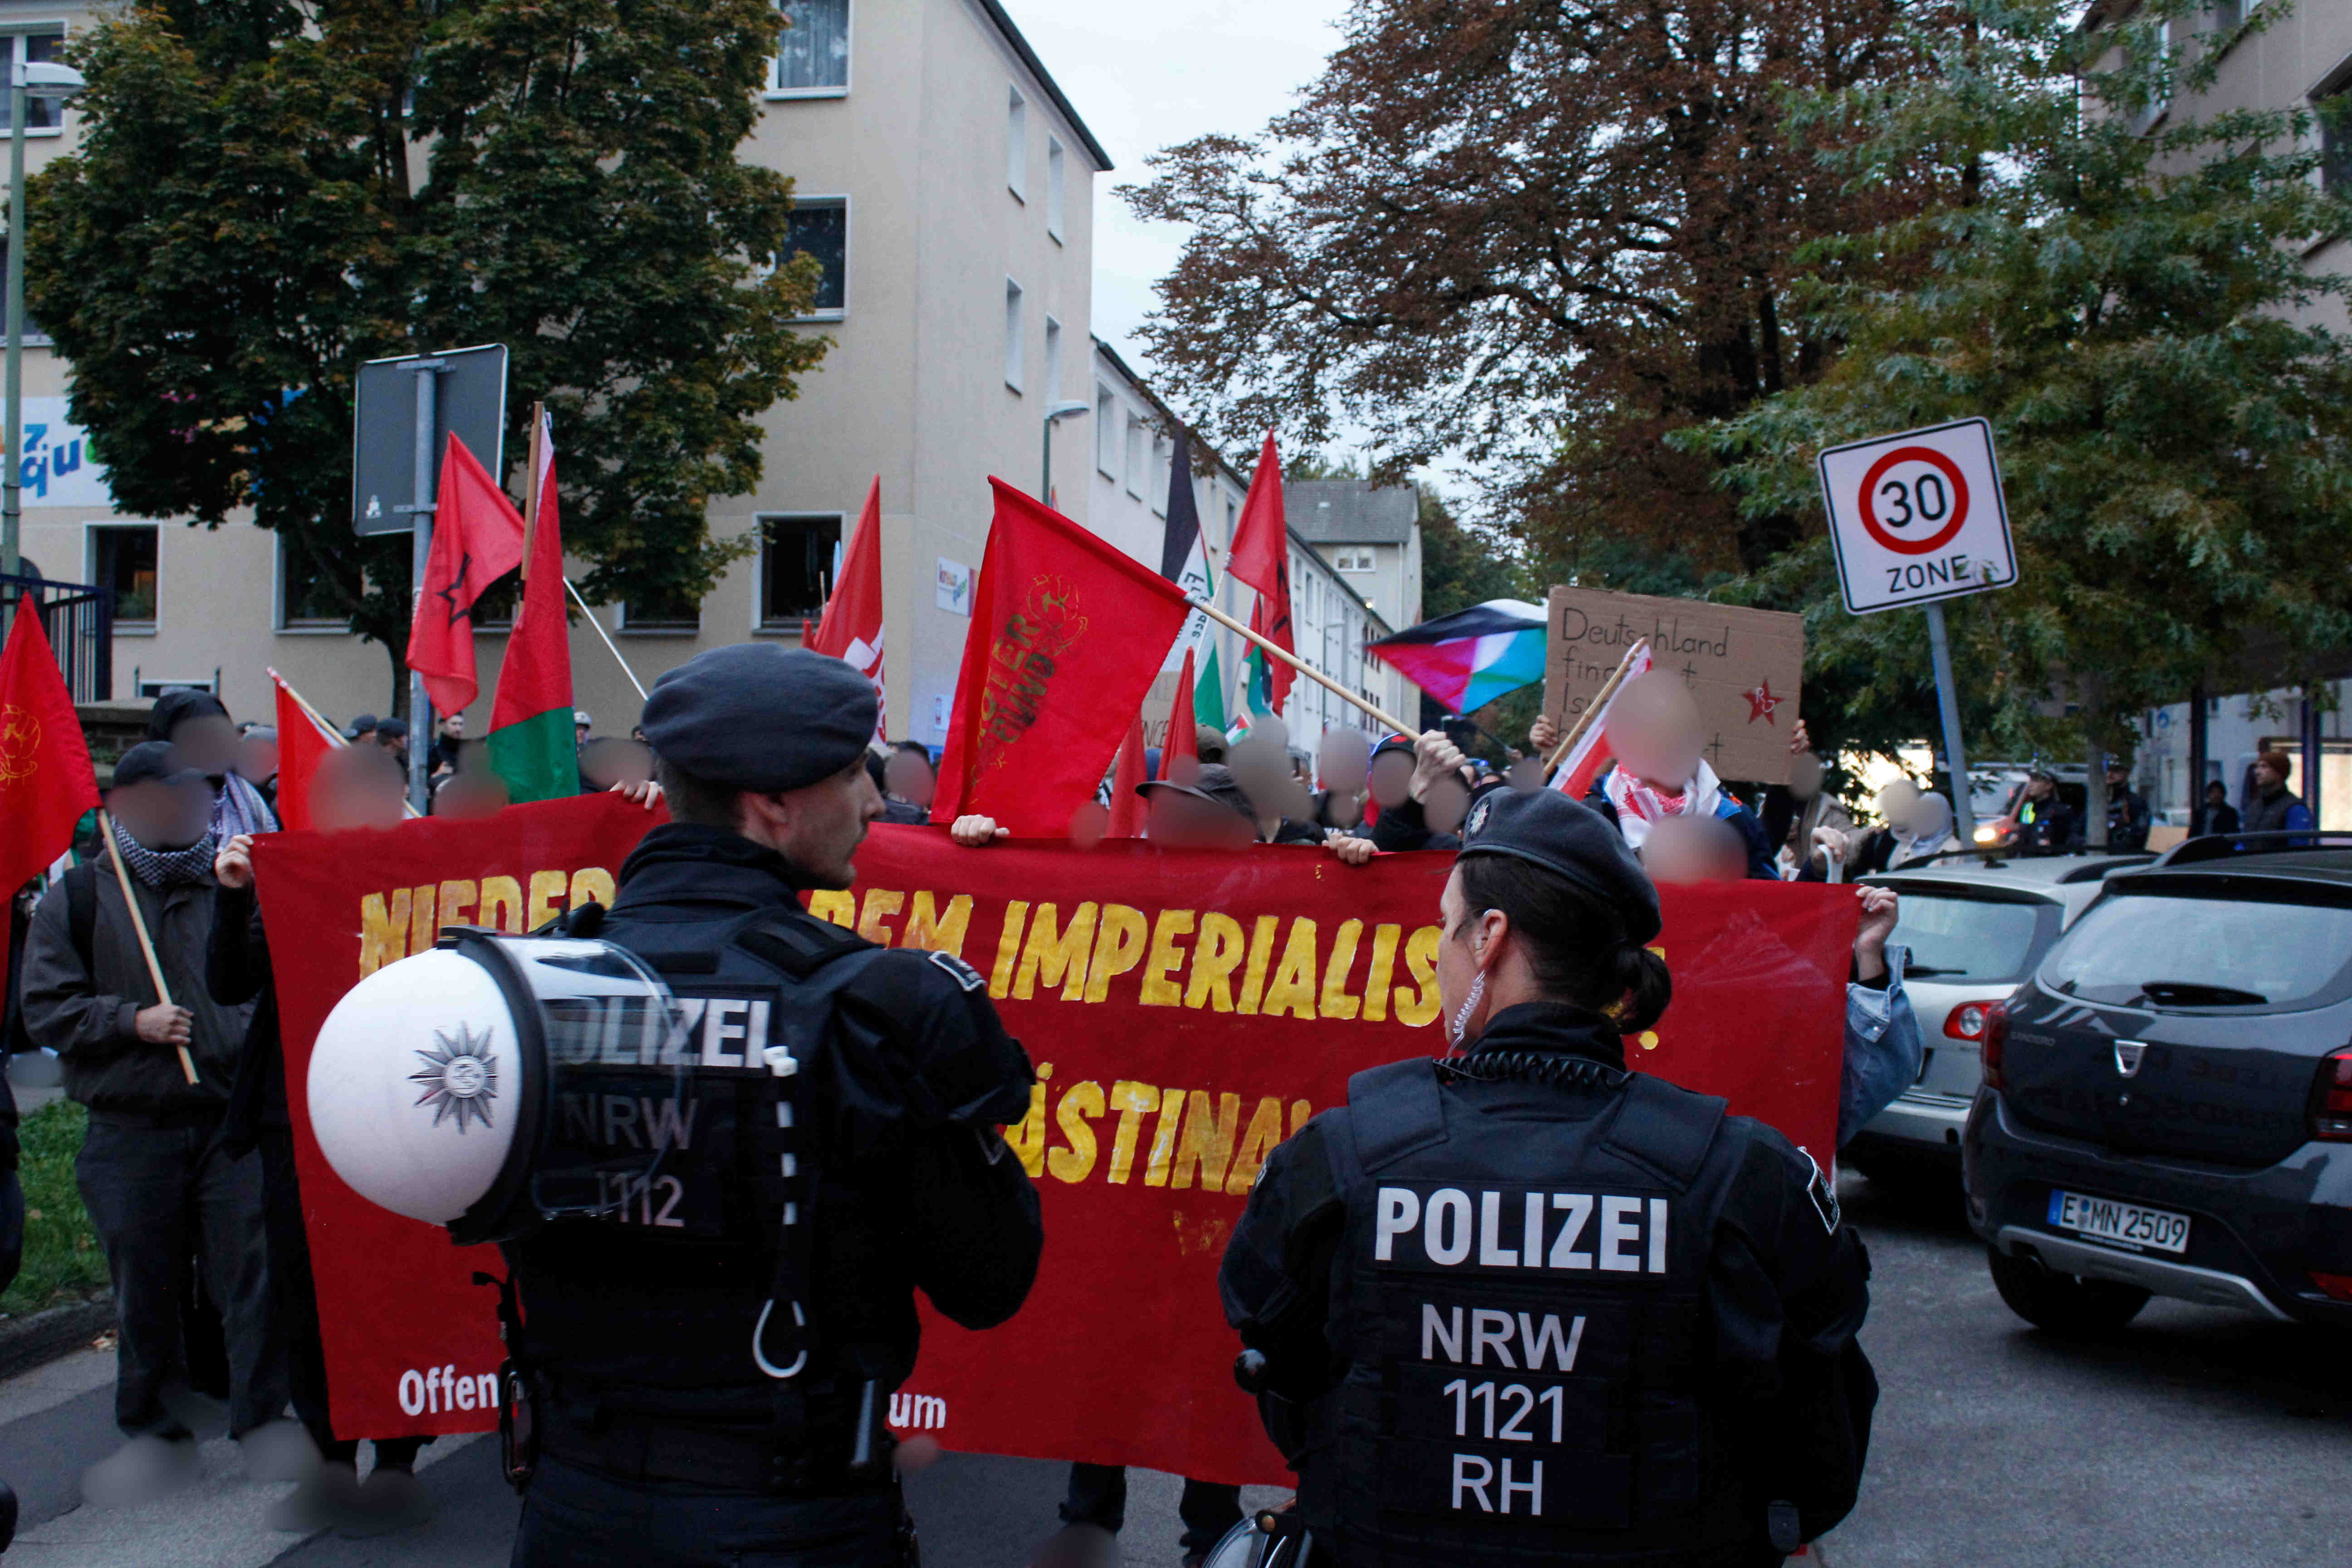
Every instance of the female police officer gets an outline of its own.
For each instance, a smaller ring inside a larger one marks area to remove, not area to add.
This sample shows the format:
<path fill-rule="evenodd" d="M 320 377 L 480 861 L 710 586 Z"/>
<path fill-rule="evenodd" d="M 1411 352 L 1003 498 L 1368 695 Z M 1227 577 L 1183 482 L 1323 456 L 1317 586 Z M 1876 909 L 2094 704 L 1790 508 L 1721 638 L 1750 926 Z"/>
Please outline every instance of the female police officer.
<path fill-rule="evenodd" d="M 1665 964 L 1644 946 L 1661 929 L 1657 894 L 1618 836 L 1599 815 L 1557 793 L 1498 790 L 1475 802 L 1443 902 L 1438 975 L 1454 1057 L 1401 1062 L 1356 1076 L 1347 1107 L 1318 1118 L 1270 1159 L 1222 1264 L 1227 1317 L 1264 1362 L 1250 1370 L 1268 1430 L 1299 1475 L 1298 1507 L 1323 1563 L 1355 1568 L 1520 1563 L 1764 1564 L 1836 1523 L 1854 1500 L 1876 1386 L 1853 1337 L 1866 1309 L 1866 1262 L 1813 1161 L 1766 1125 L 1726 1114 L 1724 1102 L 1624 1070 L 1621 1036 L 1654 1023 L 1671 994 Z"/>

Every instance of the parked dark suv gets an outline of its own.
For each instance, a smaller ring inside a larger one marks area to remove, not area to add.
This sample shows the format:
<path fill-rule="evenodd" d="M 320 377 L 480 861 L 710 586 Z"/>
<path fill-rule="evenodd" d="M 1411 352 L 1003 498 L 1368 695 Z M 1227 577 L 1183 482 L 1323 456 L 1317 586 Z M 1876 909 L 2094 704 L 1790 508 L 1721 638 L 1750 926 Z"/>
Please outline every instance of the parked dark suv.
<path fill-rule="evenodd" d="M 2303 833 L 2192 839 L 2147 868 L 2120 872 L 2041 963 L 2032 978 L 1990 1017 L 1981 1047 L 1984 1082 L 1969 1112 L 1962 1150 L 1969 1222 L 1987 1244 L 2000 1294 L 2022 1318 L 2057 1331 L 2091 1332 L 2124 1324 L 2155 1294 L 2247 1309 L 2276 1319 L 2352 1325 L 2352 835 Z"/>

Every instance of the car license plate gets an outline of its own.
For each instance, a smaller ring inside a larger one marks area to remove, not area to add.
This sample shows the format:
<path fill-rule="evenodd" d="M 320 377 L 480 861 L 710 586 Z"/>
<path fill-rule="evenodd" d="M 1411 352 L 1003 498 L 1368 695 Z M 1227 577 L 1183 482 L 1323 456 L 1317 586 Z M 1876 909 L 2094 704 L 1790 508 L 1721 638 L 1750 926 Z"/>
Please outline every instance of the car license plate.
<path fill-rule="evenodd" d="M 2178 1254 L 2186 1250 L 2190 1221 L 2188 1215 L 2129 1203 L 2054 1189 L 2049 1194 L 2048 1224 L 2096 1239 L 2138 1248 L 2150 1248 Z"/>

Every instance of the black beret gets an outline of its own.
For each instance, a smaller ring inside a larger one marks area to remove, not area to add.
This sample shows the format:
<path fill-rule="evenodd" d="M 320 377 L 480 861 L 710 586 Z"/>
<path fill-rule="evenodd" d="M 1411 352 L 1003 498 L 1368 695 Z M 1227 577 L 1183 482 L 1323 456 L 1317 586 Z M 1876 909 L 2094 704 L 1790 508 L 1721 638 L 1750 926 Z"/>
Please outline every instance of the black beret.
<path fill-rule="evenodd" d="M 1506 787 L 1489 790 L 1473 802 L 1465 822 L 1460 856 L 1507 855 L 1538 865 L 1568 881 L 1619 920 L 1627 940 L 1643 944 L 1657 935 L 1662 924 L 1658 897 L 1654 885 L 1627 846 L 1620 829 L 1596 811 L 1554 789 L 1526 791 Z"/>
<path fill-rule="evenodd" d="M 190 720 L 214 716 L 226 717 L 227 711 L 218 698 L 207 691 L 186 688 L 179 688 L 166 691 L 157 698 L 151 710 L 147 730 L 148 738 L 156 741 L 169 741 L 174 729 Z"/>
<path fill-rule="evenodd" d="M 659 757 L 688 773 L 716 784 L 763 793 L 785 792 L 818 783 L 857 763 L 874 735 L 878 719 L 878 698 L 869 679 L 842 659 L 771 643 L 745 643 L 706 651 L 659 678 L 646 705 L 641 725 L 646 742 Z"/>

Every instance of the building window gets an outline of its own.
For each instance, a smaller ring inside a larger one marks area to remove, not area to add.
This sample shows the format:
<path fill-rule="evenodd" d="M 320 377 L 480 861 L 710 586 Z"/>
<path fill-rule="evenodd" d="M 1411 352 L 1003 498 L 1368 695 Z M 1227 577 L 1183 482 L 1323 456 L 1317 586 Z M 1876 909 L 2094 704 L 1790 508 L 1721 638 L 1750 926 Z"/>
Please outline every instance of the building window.
<path fill-rule="evenodd" d="M 276 627 L 282 631 L 349 632 L 349 614 L 340 607 L 324 575 L 315 571 L 297 568 L 289 559 L 283 533 L 273 536 L 277 579 Z M 482 625 L 478 615 L 475 625 Z"/>
<path fill-rule="evenodd" d="M 152 629 L 158 619 L 158 566 L 159 530 L 155 524 L 95 526 L 89 530 L 90 581 L 115 593 L 114 619 L 118 628 Z"/>
<path fill-rule="evenodd" d="M 1045 326 L 1045 395 L 1049 404 L 1060 401 L 1059 368 L 1062 331 L 1061 322 L 1047 315 Z"/>
<path fill-rule="evenodd" d="M 8 57 L 11 64 L 55 61 L 59 58 L 65 36 L 62 25 L 53 27 L 14 34 L 9 40 Z M 28 99 L 27 127 L 33 133 L 57 132 L 61 127 L 62 102 L 53 99 Z M 5 94 L 0 94 L 0 126 L 6 126 L 10 101 Z"/>
<path fill-rule="evenodd" d="M 1058 241 L 1063 237 L 1065 218 L 1065 177 L 1066 157 L 1065 148 L 1058 139 L 1049 136 L 1046 164 L 1046 226 L 1049 236 Z"/>
<path fill-rule="evenodd" d="M 772 91 L 801 96 L 839 96 L 848 88 L 850 0 L 782 0 L 780 8 L 788 25 L 780 34 L 778 52 L 773 60 Z"/>
<path fill-rule="evenodd" d="M 1025 100 L 1016 87 L 1009 89 L 1007 108 L 1007 183 L 1012 194 L 1025 202 Z"/>
<path fill-rule="evenodd" d="M 1339 571 L 1356 573 L 1369 573 L 1374 570 L 1374 552 L 1369 547 L 1340 548 L 1335 553 L 1334 564 Z"/>
<path fill-rule="evenodd" d="M 1154 513 L 1164 517 L 1167 511 L 1169 482 L 1171 479 L 1172 448 L 1169 439 L 1155 433 L 1151 445 L 1150 462 L 1145 477 L 1147 498 Z"/>
<path fill-rule="evenodd" d="M 700 630 L 700 603 L 697 597 L 672 588 L 621 604 L 616 629 L 626 633 L 665 635 L 695 634 Z"/>
<path fill-rule="evenodd" d="M 843 534 L 841 513 L 805 515 L 762 515 L 758 519 L 761 532 L 759 625 L 762 630 L 796 630 L 819 615 L 827 598 Z"/>
<path fill-rule="evenodd" d="M 1023 368 L 1024 291 L 1018 283 L 1008 278 L 1005 291 L 1005 325 L 1004 381 L 1009 387 L 1017 392 L 1024 388 Z"/>
<path fill-rule="evenodd" d="M 2320 136 L 2319 176 L 2323 188 L 2332 193 L 2352 193 L 2352 89 L 2338 87 L 2317 100 L 2314 106 Z"/>
<path fill-rule="evenodd" d="M 1144 488 L 1144 451 L 1145 426 L 1141 418 L 1130 413 L 1126 424 L 1125 483 L 1129 495 L 1140 498 Z"/>
<path fill-rule="evenodd" d="M 811 312 L 811 319 L 840 320 L 845 310 L 846 241 L 848 230 L 845 196 L 798 198 L 788 218 L 787 258 L 804 253 L 817 260 L 823 271 Z"/>
<path fill-rule="evenodd" d="M 1117 407 L 1111 392 L 1098 384 L 1094 418 L 1096 443 L 1096 460 L 1099 473 L 1116 482 L 1118 477 L 1118 426 L 1116 420 Z"/>

